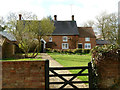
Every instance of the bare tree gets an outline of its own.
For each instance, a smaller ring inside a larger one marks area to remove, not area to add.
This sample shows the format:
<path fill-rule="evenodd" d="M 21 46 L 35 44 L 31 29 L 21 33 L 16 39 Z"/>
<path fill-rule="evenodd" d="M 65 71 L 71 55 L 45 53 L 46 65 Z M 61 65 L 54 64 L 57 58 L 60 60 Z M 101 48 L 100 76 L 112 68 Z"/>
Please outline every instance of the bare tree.
<path fill-rule="evenodd" d="M 7 26 L 5 25 L 5 21 L 3 17 L 0 17 L 0 31 L 1 31 L 5 30 Z"/>
<path fill-rule="evenodd" d="M 98 30 L 99 30 L 101 35 L 102 35 L 102 36 L 105 41 L 105 31 L 106 27 L 105 29 L 105 24 L 107 20 L 106 21 L 107 16 L 106 18 L 106 13 L 104 11 L 101 15 L 97 16 L 96 21 L 97 19 L 96 26 Z"/>
<path fill-rule="evenodd" d="M 37 56 L 39 51 L 40 51 L 41 42 L 40 40 L 46 36 L 51 34 L 52 33 L 54 29 L 54 25 L 52 21 L 51 22 L 49 18 L 44 18 L 40 21 L 37 20 L 37 16 L 34 14 L 27 12 L 23 13 L 22 14 L 22 20 L 17 20 L 18 16 L 17 18 L 18 14 L 14 13 L 12 13 L 8 16 L 8 20 L 7 24 L 8 26 L 8 30 L 14 34 L 17 40 L 19 46 L 25 53 L 25 57 L 35 57 Z M 30 48 L 35 44 L 36 44 L 36 48 L 35 48 L 33 53 L 32 56 L 28 56 L 28 55 Z M 37 52 L 35 55 L 36 50 Z"/>
<path fill-rule="evenodd" d="M 83 26 L 86 27 L 93 27 L 94 23 L 94 21 L 92 20 L 87 20 L 89 21 L 85 22 Z"/>
<path fill-rule="evenodd" d="M 95 24 L 98 30 L 102 36 L 104 40 L 109 40 L 112 44 L 114 40 L 114 42 L 117 41 L 117 28 L 118 30 L 117 23 L 117 15 L 114 13 L 108 14 L 105 12 L 104 11 L 101 15 L 97 16 L 96 20 L 97 20 L 96 24 Z"/>

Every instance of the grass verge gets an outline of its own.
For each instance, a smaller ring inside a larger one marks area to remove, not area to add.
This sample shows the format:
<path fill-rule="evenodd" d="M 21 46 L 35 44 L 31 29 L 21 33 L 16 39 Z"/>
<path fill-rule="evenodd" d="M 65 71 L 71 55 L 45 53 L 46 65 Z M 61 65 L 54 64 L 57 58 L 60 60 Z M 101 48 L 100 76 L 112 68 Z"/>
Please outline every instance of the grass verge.
<path fill-rule="evenodd" d="M 42 60 L 41 56 L 39 56 L 40 52 L 36 58 L 23 58 L 19 59 L 18 57 L 23 55 L 25 54 L 16 54 L 14 58 L 7 58 L 0 60 L 1 61 L 29 61 L 27 60 L 31 61 L 38 60 Z M 27 54 L 30 55 L 32 55 L 32 53 Z"/>
<path fill-rule="evenodd" d="M 31 61 L 38 60 L 43 60 L 41 59 L 37 58 L 39 59 L 35 58 L 30 58 L 20 59 L 16 59 L 9 58 L 1 60 L 0 61 L 29 61 L 27 60 Z"/>

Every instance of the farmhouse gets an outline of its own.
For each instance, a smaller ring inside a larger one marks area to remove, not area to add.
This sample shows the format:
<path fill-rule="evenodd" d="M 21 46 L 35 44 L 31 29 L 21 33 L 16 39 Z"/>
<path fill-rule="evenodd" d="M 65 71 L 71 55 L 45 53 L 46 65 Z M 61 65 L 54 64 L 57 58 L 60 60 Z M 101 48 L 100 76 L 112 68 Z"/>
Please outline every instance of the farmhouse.
<path fill-rule="evenodd" d="M 0 59 L 6 58 L 10 58 L 11 57 L 15 54 L 15 45 L 13 45 L 17 42 L 16 41 L 15 37 L 11 34 L 5 31 L 0 31 Z"/>
<path fill-rule="evenodd" d="M 80 48 L 86 49 L 90 49 L 94 47 L 95 45 L 96 47 L 96 37 L 94 32 L 92 28 L 93 27 L 77 27 L 76 21 L 74 19 L 74 15 L 72 15 L 72 20 L 68 21 L 57 21 L 57 15 L 54 15 L 54 20 L 53 20 L 55 28 L 55 29 L 50 37 L 49 35 L 48 38 L 45 38 L 41 40 L 43 49 L 47 48 L 58 49 L 82 49 Z M 19 20 L 21 20 L 21 16 L 22 17 L 20 13 L 19 18 Z M 26 21 L 24 20 L 23 20 L 24 22 Z M 39 20 L 38 22 L 40 22 Z"/>
<path fill-rule="evenodd" d="M 55 29 L 51 36 L 48 36 L 50 37 L 46 40 L 47 44 L 46 42 L 46 48 L 59 49 L 82 49 L 80 48 L 86 49 L 90 49 L 94 47 L 95 45 L 96 47 L 96 37 L 94 32 L 92 28 L 93 27 L 77 27 L 76 21 L 74 19 L 74 15 L 72 15 L 72 20 L 70 21 L 57 21 L 57 17 L 55 14 L 54 19 L 54 21 Z"/>

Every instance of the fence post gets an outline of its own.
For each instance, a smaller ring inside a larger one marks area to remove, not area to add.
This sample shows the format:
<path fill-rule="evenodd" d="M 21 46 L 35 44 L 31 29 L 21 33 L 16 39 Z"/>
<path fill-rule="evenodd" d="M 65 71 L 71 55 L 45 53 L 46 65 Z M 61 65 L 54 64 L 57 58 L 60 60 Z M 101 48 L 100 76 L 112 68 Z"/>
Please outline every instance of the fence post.
<path fill-rule="evenodd" d="M 45 90 L 49 90 L 49 61 L 48 58 L 45 62 Z"/>
<path fill-rule="evenodd" d="M 93 79 L 92 74 L 92 66 L 90 61 L 88 64 L 89 70 L 88 68 L 89 76 L 89 89 L 91 90 L 93 87 L 93 82 L 92 77 Z"/>

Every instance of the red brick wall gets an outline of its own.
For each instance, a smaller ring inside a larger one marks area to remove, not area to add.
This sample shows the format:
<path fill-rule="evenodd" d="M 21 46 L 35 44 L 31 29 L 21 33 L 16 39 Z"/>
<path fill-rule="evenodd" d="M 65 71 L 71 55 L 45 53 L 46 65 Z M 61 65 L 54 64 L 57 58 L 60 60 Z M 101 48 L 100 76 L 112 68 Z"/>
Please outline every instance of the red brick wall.
<path fill-rule="evenodd" d="M 46 61 L 5 61 L 3 62 L 2 63 L 2 88 L 37 88 L 42 89 L 44 90 L 45 88 L 45 65 Z"/>
<path fill-rule="evenodd" d="M 94 63 L 96 67 L 95 70 L 96 68 L 97 78 L 97 84 L 98 88 L 102 88 L 99 90 L 120 90 L 120 52 L 118 48 L 118 50 L 114 49 L 116 50 L 111 50 L 111 51 L 106 53 L 104 52 L 101 53 L 102 55 L 103 56 L 99 55 L 99 53 L 95 52 L 92 54 L 92 58 L 94 61 Z M 117 52 L 119 53 L 116 53 Z"/>
<path fill-rule="evenodd" d="M 96 38 L 90 38 L 90 42 L 85 42 L 85 38 L 79 38 L 79 36 L 66 36 L 69 38 L 67 42 L 63 42 L 63 36 L 51 36 L 52 38 L 52 42 L 53 42 L 57 45 L 52 48 L 57 49 L 62 49 L 62 43 L 69 43 L 69 49 L 76 49 L 78 47 L 78 43 L 82 43 L 83 45 L 83 49 L 84 47 L 84 43 L 91 43 L 91 45 L 92 49 L 95 45 L 96 47 Z M 46 40 L 46 42 L 49 42 L 49 36 Z M 76 44 L 76 45 L 75 46 L 75 44 Z"/>
<path fill-rule="evenodd" d="M 97 70 L 99 78 L 98 85 L 99 88 L 113 88 L 108 90 L 120 90 L 120 72 L 119 74 L 120 70 L 120 61 L 115 58 L 116 59 L 112 58 L 105 58 L 99 65 L 98 67 L 97 65 Z M 117 88 L 119 89 L 114 89 Z"/>

